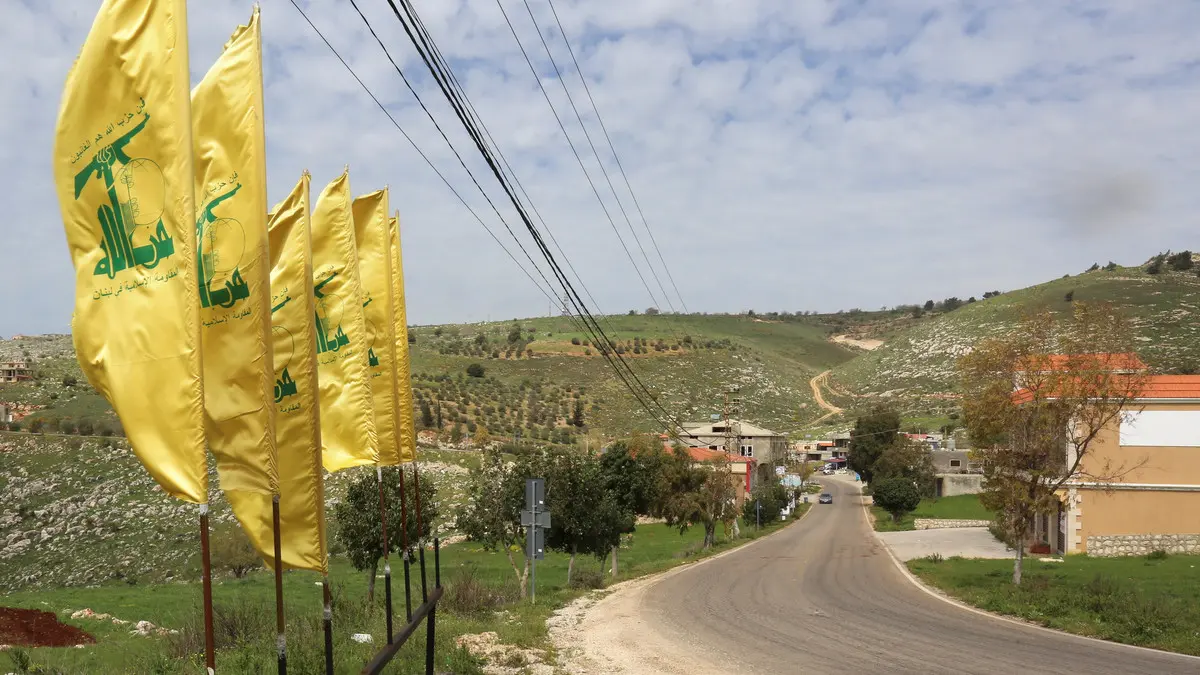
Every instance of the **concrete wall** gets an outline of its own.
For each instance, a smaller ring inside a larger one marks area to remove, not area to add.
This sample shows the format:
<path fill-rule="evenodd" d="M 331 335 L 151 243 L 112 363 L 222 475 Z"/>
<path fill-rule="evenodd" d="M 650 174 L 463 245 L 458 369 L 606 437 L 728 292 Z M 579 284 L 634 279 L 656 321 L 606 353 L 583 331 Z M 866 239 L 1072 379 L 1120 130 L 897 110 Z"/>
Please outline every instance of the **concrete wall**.
<path fill-rule="evenodd" d="M 1119 424 L 1113 423 L 1099 434 L 1081 465 L 1081 473 L 1088 475 L 1122 474 L 1121 481 L 1125 483 L 1152 483 L 1200 485 L 1200 447 L 1187 444 L 1193 441 L 1187 434 L 1181 434 L 1177 440 L 1164 439 L 1161 433 L 1152 436 L 1172 444 L 1159 446 L 1137 445 L 1121 445 Z M 1173 411 L 1200 411 L 1200 403 L 1169 404 L 1148 402 L 1143 404 L 1142 412 L 1150 414 Z"/>
<path fill-rule="evenodd" d="M 986 527 L 990 525 L 992 521 L 984 520 L 966 520 L 944 519 L 934 519 L 918 518 L 914 520 L 914 530 L 940 529 L 982 527 Z"/>
<path fill-rule="evenodd" d="M 1067 531 L 1068 538 L 1075 536 L 1075 552 L 1090 552 L 1090 541 L 1098 537 L 1141 535 L 1200 535 L 1200 491 L 1177 491 L 1130 489 L 1114 485 L 1114 489 L 1076 489 L 1075 532 Z"/>
<path fill-rule="evenodd" d="M 939 473 L 936 477 L 937 484 L 940 488 L 939 497 L 947 497 L 968 494 L 978 494 L 982 489 L 983 476 L 979 474 L 945 474 Z"/>
<path fill-rule="evenodd" d="M 1111 536 L 1096 536 L 1088 537 L 1086 546 L 1089 555 L 1104 557 L 1127 556 L 1140 556 L 1159 550 L 1175 554 L 1193 554 L 1200 553 L 1200 535 L 1113 535 Z"/>

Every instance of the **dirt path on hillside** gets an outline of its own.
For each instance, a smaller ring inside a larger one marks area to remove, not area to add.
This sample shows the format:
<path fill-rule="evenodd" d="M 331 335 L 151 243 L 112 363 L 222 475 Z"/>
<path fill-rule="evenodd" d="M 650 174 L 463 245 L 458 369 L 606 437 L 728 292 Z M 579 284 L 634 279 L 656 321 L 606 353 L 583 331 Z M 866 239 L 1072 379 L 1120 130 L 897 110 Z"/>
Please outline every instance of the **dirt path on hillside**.
<path fill-rule="evenodd" d="M 827 402 L 823 396 L 822 387 L 826 386 L 827 379 L 832 370 L 826 370 L 811 379 L 809 383 L 816 401 L 821 408 L 828 411 L 827 413 L 816 420 L 813 424 L 817 424 L 833 416 L 844 412 L 844 410 Z"/>

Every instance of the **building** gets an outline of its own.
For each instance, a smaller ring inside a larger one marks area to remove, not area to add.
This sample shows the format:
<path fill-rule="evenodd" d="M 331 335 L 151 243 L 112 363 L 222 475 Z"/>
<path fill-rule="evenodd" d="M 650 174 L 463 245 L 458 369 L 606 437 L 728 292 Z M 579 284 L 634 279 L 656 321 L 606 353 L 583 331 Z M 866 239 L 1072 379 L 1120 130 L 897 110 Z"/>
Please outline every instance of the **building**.
<path fill-rule="evenodd" d="M 752 484 L 773 479 L 773 466 L 787 461 L 789 443 L 786 436 L 743 421 L 730 419 L 728 423 L 733 437 L 737 456 L 754 459 L 757 466 Z M 680 440 L 690 447 L 714 450 L 725 450 L 727 429 L 725 420 L 717 420 L 704 423 L 684 423 Z"/>
<path fill-rule="evenodd" d="M 16 382 L 32 380 L 32 375 L 25 361 L 12 361 L 0 363 L 0 382 Z"/>
<path fill-rule="evenodd" d="M 734 483 L 736 503 L 739 511 L 753 487 L 752 483 L 755 476 L 756 459 L 749 457 L 730 455 L 719 450 L 714 450 L 707 448 L 690 447 L 686 449 L 693 462 L 697 464 L 717 461 L 724 457 L 728 458 L 732 476 L 730 481 Z"/>
<path fill-rule="evenodd" d="M 971 460 L 969 450 L 940 450 L 930 452 L 935 472 L 935 497 L 947 497 L 965 494 L 976 494 L 982 491 L 982 468 L 978 463 Z"/>
<path fill-rule="evenodd" d="M 1034 543 L 1046 543 L 1055 552 L 1097 555 L 1137 555 L 1160 549 L 1173 553 L 1200 553 L 1200 375 L 1149 375 L 1132 408 L 1101 431 L 1080 466 L 1079 477 L 1067 482 L 1054 512 L 1044 514 L 1035 522 Z M 1120 480 L 1098 483 L 1086 477 L 1107 473 L 1120 472 Z"/>

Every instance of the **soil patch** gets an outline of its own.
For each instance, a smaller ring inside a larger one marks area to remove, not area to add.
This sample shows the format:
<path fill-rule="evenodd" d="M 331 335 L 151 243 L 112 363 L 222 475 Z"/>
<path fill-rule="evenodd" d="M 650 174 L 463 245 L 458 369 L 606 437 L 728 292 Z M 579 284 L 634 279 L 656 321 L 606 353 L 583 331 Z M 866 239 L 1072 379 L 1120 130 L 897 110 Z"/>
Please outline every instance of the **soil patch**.
<path fill-rule="evenodd" d="M 15 646 L 42 647 L 69 647 L 74 645 L 96 643 L 91 635 L 76 627 L 61 623 L 54 613 L 37 610 L 0 607 L 0 644 Z"/>

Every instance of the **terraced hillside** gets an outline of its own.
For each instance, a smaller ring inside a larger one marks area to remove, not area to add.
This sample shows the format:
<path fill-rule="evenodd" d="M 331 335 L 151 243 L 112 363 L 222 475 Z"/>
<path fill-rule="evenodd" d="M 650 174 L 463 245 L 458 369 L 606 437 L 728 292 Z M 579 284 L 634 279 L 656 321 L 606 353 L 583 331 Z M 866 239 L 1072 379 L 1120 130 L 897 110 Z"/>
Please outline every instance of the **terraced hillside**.
<path fill-rule="evenodd" d="M 1069 312 L 1073 301 L 1104 300 L 1117 304 L 1133 317 L 1139 332 L 1139 355 L 1156 370 L 1162 372 L 1192 371 L 1200 368 L 1200 327 L 1195 320 L 1200 313 L 1200 278 L 1191 272 L 1162 271 L 1152 276 L 1142 268 L 1117 267 L 1111 270 L 1097 270 L 1067 277 L 971 303 L 953 311 L 918 320 L 888 339 L 883 346 L 836 367 L 829 378 L 827 399 L 852 414 L 878 402 L 893 402 L 908 416 L 941 416 L 956 408 L 955 360 L 979 341 L 1011 330 L 1025 311 L 1047 308 L 1057 313 Z"/>

